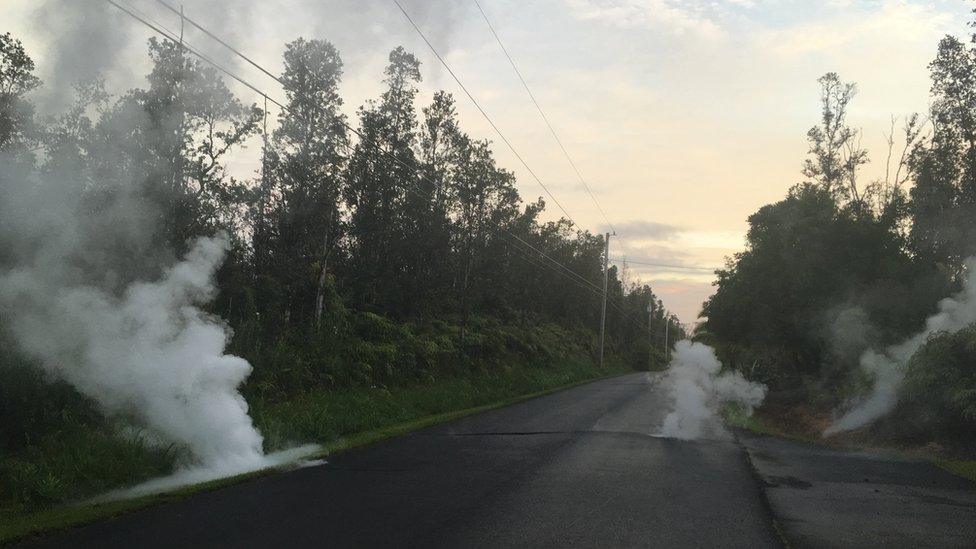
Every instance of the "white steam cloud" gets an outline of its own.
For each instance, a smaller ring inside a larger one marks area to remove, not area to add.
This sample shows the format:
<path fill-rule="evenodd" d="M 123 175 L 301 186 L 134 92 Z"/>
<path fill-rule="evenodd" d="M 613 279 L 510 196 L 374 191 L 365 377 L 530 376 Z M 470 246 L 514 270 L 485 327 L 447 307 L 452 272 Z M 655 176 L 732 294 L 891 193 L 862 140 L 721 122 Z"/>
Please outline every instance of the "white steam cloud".
<path fill-rule="evenodd" d="M 931 335 L 941 332 L 954 333 L 976 321 L 976 256 L 967 260 L 967 275 L 963 283 L 963 289 L 955 296 L 942 300 L 939 304 L 939 312 L 927 319 L 925 329 L 904 341 L 889 347 L 882 352 L 868 350 L 859 358 L 862 369 L 874 377 L 874 385 L 870 394 L 834 422 L 823 434 L 829 435 L 862 427 L 882 417 L 892 410 L 897 403 L 899 391 L 905 375 L 905 367 L 912 356 L 927 340 Z"/>
<path fill-rule="evenodd" d="M 48 373 L 67 382 L 99 404 L 108 414 L 129 417 L 168 441 L 176 442 L 188 448 L 199 465 L 222 471 L 242 471 L 262 465 L 262 438 L 248 416 L 246 402 L 236 389 L 251 372 L 251 365 L 241 358 L 222 354 L 228 339 L 228 328 L 195 306 L 209 300 L 215 292 L 213 274 L 223 259 L 227 244 L 225 239 L 200 238 L 184 260 L 167 270 L 159 281 L 132 283 L 119 298 L 93 286 L 49 286 L 44 276 L 29 268 L 14 269 L 0 277 L 0 298 L 13 314 L 8 328 L 24 352 L 37 359 Z"/>
<path fill-rule="evenodd" d="M 0 152 L 0 330 L 52 378 L 63 380 L 99 405 L 106 414 L 187 449 L 192 461 L 172 477 L 149 482 L 130 493 L 140 493 L 276 465 L 308 453 L 313 447 L 298 448 L 270 456 L 262 452 L 263 439 L 248 414 L 248 405 L 238 390 L 251 371 L 250 363 L 224 352 L 231 332 L 224 322 L 201 309 L 216 293 L 214 277 L 228 247 L 225 238 L 199 238 L 181 259 L 159 243 L 171 241 L 165 233 L 165 204 L 156 204 L 152 190 L 167 183 L 153 179 L 160 151 L 141 150 L 133 144 L 172 142 L 168 124 L 152 120 L 125 94 L 114 109 L 82 103 L 80 120 L 65 119 L 58 143 L 34 155 Z M 148 70 L 145 54 L 146 30 L 100 0 L 39 0 L 31 37 L 47 47 L 38 63 L 48 85 L 33 93 L 42 113 L 56 115 L 70 108 L 72 83 L 105 77 L 127 90 L 129 80 Z M 456 5 L 448 0 L 411 0 L 405 5 L 419 20 L 442 33 L 433 40 L 446 42 L 455 26 Z M 393 29 L 413 38 L 399 13 L 380 1 L 336 0 L 315 9 L 330 14 L 337 3 L 350 8 L 341 12 L 363 19 L 362 10 L 384 11 L 384 37 Z M 202 23 L 227 22 L 229 0 L 187 0 L 188 15 Z M 265 39 L 283 47 L 303 26 L 334 18 L 307 18 L 307 10 L 291 10 L 292 18 L 284 21 Z M 362 46 L 362 25 L 332 22 L 340 48 L 371 53 L 377 48 Z M 251 36 L 255 30 L 246 15 L 220 32 L 233 41 L 235 34 Z M 157 5 L 143 3 L 140 7 L 176 29 L 178 20 Z M 100 137 L 79 148 L 74 138 L 89 131 Z M 187 26 L 188 40 L 203 38 Z"/>
<path fill-rule="evenodd" d="M 669 370 L 664 380 L 669 389 L 674 408 L 666 417 L 661 428 L 660 436 L 688 440 L 711 436 L 722 436 L 725 432 L 718 415 L 722 406 L 730 403 L 740 406 L 746 414 L 751 414 L 755 407 L 761 404 L 766 394 L 766 386 L 748 381 L 738 372 L 721 373 L 721 364 L 710 346 L 685 340 L 677 343 Z"/>

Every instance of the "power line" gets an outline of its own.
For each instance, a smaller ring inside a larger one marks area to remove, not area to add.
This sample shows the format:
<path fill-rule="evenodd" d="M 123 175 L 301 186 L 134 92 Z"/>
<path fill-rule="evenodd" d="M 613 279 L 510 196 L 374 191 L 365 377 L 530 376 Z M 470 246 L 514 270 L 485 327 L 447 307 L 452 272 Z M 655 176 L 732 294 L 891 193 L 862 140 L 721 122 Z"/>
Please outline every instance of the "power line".
<path fill-rule="evenodd" d="M 177 15 L 211 38 L 240 57 L 263 73 L 281 84 L 282 82 L 279 77 L 270 72 L 247 56 L 233 47 L 219 37 L 190 18 L 186 16 L 181 9 L 179 10 L 164 0 L 155 0 L 160 4 L 173 13 Z"/>
<path fill-rule="evenodd" d="M 459 78 L 450 66 L 430 41 L 398 0 L 392 0 L 432 52 L 493 129 L 532 177 L 542 188 L 574 226 L 579 227 L 573 218 L 539 177 L 529 166 L 522 156 L 502 132 Z"/>
<path fill-rule="evenodd" d="M 692 266 L 658 263 L 635 261 L 625 258 L 611 258 L 612 262 L 622 263 L 645 266 L 665 268 L 676 269 L 705 271 L 712 272 L 720 269 L 716 267 Z"/>
<path fill-rule="evenodd" d="M 592 293 L 599 298 L 603 296 L 602 290 L 594 287 L 594 285 L 588 281 L 581 281 L 559 270 L 554 269 L 542 259 L 533 256 L 531 252 L 523 249 L 513 242 L 512 249 L 525 261 L 536 266 L 549 268 L 575 284 L 579 287 Z M 615 301 L 608 300 L 608 304 L 610 305 L 618 312 L 635 325 L 639 326 L 643 324 L 649 326 L 647 319 L 640 315 L 636 315 L 628 311 Z M 540 254 L 535 248 L 531 248 Z"/>
<path fill-rule="evenodd" d="M 283 83 L 279 78 L 251 59 L 239 50 L 218 37 L 203 26 L 187 17 L 180 11 L 171 6 L 163 0 L 156 1 L 200 30 L 268 76 L 283 85 Z M 200 57 L 223 72 L 283 109 L 291 112 L 291 109 L 270 97 L 265 93 L 194 49 L 187 46 L 188 51 Z M 597 288 L 597 286 L 572 270 L 506 229 L 498 227 L 510 236 L 551 262 L 593 288 Z M 121 6 L 113 0 L 105 0 L 139 20 L 157 32 L 173 40 L 175 35 L 171 32 L 166 33 L 158 23 L 154 25 Z M 368 143 L 366 137 L 356 129 L 344 121 L 340 121 L 344 127 L 355 134 Z M 387 151 L 375 147 L 382 152 L 389 155 L 404 167 L 409 167 L 401 160 Z"/>
<path fill-rule="evenodd" d="M 124 6 L 113 0 L 104 0 L 140 22 L 162 36 L 176 43 L 180 43 L 181 47 L 208 63 L 222 73 L 233 79 L 282 109 L 289 110 L 287 107 L 252 84 L 197 50 L 184 41 L 180 41 L 178 37 L 159 23 L 154 21 L 144 13 L 130 6 Z"/>
<path fill-rule="evenodd" d="M 535 172 L 530 168 L 524 159 L 490 117 L 473 95 L 467 88 L 444 58 L 433 45 L 424 33 L 398 0 L 392 0 L 397 7 L 431 51 L 482 115 L 523 166 L 552 199 L 563 213 L 567 216 L 572 224 L 577 227 L 579 226 L 565 208 L 559 202 L 556 198 Z M 569 160 L 577 174 L 580 178 L 593 200 L 596 201 L 595 197 L 592 193 L 566 151 L 550 125 L 550 129 Z M 595 286 L 580 275 L 569 269 L 563 265 L 543 254 L 543 256 L 582 279 L 588 284 Z M 597 202 L 597 206 L 615 234 L 617 233 Z M 619 306 L 611 302 L 619 311 L 626 314 Z M 539 110 L 545 120 L 545 116 L 540 107 Z M 601 297 L 603 294 L 603 290 L 599 289 Z M 527 90 L 531 97 L 531 93 L 526 85 Z M 493 34 L 495 29 L 492 29 Z M 520 79 L 522 74 L 519 74 Z M 535 102 L 534 96 L 533 101 Z"/>
<path fill-rule="evenodd" d="M 589 281 L 584 277 L 543 252 L 515 234 L 502 227 L 497 227 L 505 232 L 512 238 L 547 260 L 553 265 L 559 268 L 577 281 L 587 285 L 590 289 L 601 291 L 598 286 Z M 162 0 L 156 0 L 174 13 L 178 15 L 231 51 L 243 58 L 256 68 L 283 85 L 280 79 L 252 60 L 240 51 L 221 39 L 199 24 L 187 18 L 181 11 L 177 10 Z M 225 69 L 220 69 L 226 73 L 268 99 L 267 95 L 236 76 Z M 343 125 L 366 142 L 369 142 L 363 134 L 342 120 Z M 409 167 L 394 155 L 386 151 L 379 149 L 383 153 L 391 155 L 393 159 L 403 166 Z M 272 99 L 275 104 L 284 109 L 290 111 L 289 108 Z M 190 50 L 198 55 L 196 51 Z M 419 196 L 425 197 L 420 193 Z"/>
<path fill-rule="evenodd" d="M 513 69 L 532 102 L 535 106 L 548 129 L 581 183 L 598 209 L 614 235 L 616 235 L 615 228 L 589 186 L 545 113 L 527 83 L 520 70 L 499 36 L 483 8 L 478 0 L 473 0 L 496 41 Z"/>
<path fill-rule="evenodd" d="M 289 107 L 276 100 L 254 85 L 178 38 L 175 33 L 137 9 L 121 5 L 114 0 L 105 0 L 110 4 L 124 12 L 164 37 L 176 43 L 229 77 L 240 83 L 285 111 L 292 112 Z M 511 248 L 522 258 L 537 266 L 547 267 L 600 297 L 603 292 L 595 284 L 504 227 L 497 226 L 500 235 L 507 235 L 536 254 L 542 259 L 533 258 L 528 251 L 522 249 L 516 244 L 510 243 Z M 390 152 L 384 150 L 378 145 L 369 141 L 363 134 L 340 118 L 340 124 L 361 138 L 366 145 L 390 157 L 402 166 L 409 167 L 406 163 Z M 217 40 L 220 44 L 245 59 L 254 66 L 280 83 L 279 79 L 239 51 L 222 40 Z M 610 301 L 611 306 L 637 325 L 644 321 L 631 314 L 614 301 Z M 416 188 L 407 187 L 404 189 L 421 197 L 428 197 Z M 197 22 L 190 23 L 210 36 L 215 36 Z M 353 150 L 350 144 L 343 141 L 342 145 L 349 151 Z M 184 18 L 183 13 L 177 12 Z"/>
<path fill-rule="evenodd" d="M 513 233 L 509 233 L 510 236 L 533 251 L 539 254 L 554 264 L 560 267 L 588 285 L 602 294 L 602 290 L 600 287 L 588 280 L 583 276 L 577 273 L 557 260 L 553 259 L 537 248 L 524 240 Z"/>
<path fill-rule="evenodd" d="M 541 258 L 534 255 L 530 251 L 520 248 L 514 239 L 511 244 L 511 249 L 526 262 L 536 266 L 551 269 L 582 289 L 592 293 L 598 297 L 602 297 L 602 293 L 592 287 L 587 283 L 582 282 L 578 279 L 560 270 L 555 270 Z"/>
<path fill-rule="evenodd" d="M 583 287 L 602 296 L 602 290 L 586 278 L 547 254 L 504 227 L 496 225 L 496 228 L 552 264 L 550 265 L 540 260 L 541 264 L 572 280 Z M 181 46 L 189 52 L 201 59 L 229 77 L 240 83 L 285 111 L 292 112 L 289 107 L 276 100 L 260 89 L 183 41 Z M 124 6 L 114 0 L 105 0 L 109 3 L 164 37 L 176 43 L 180 42 L 178 37 L 163 25 L 153 20 L 149 16 L 130 6 Z M 361 132 L 341 119 L 339 121 L 345 128 L 359 136 L 365 144 L 388 156 L 404 167 L 410 167 L 395 155 L 368 140 Z M 199 24 L 186 19 L 191 24 L 215 39 L 222 45 L 243 58 L 260 70 L 280 83 L 279 79 L 235 48 L 217 38 Z M 626 316 L 631 316 L 616 303 L 610 302 L 616 309 Z M 421 197 L 428 196 L 415 189 L 405 188 Z M 525 257 L 528 253 L 516 246 L 511 246 Z M 347 143 L 343 143 L 348 150 L 352 147 Z M 176 12 L 184 18 L 183 14 Z"/>

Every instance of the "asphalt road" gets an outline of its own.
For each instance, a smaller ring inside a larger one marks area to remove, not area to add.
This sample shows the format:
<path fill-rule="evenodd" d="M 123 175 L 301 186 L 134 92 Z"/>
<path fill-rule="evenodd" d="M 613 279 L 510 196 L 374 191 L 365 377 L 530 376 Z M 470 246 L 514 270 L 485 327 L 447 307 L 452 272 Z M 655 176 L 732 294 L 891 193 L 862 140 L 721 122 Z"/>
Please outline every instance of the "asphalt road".
<path fill-rule="evenodd" d="M 822 447 L 739 433 L 739 440 L 746 448 L 763 481 L 768 499 L 782 531 L 793 547 L 913 547 L 976 547 L 976 485 L 925 462 L 901 459 L 869 452 L 839 451 Z"/>
<path fill-rule="evenodd" d="M 792 454 L 759 439 L 686 442 L 653 437 L 667 410 L 666 392 L 643 373 L 596 382 L 337 455 L 326 464 L 273 475 L 81 528 L 38 544 L 49 547 L 375 547 L 782 547 L 777 529 L 802 546 L 832 546 L 830 510 L 817 508 L 816 497 L 791 506 L 795 494 L 816 494 L 801 486 L 821 482 L 801 468 L 794 471 L 769 470 L 781 459 L 808 460 L 802 448 Z M 931 494 L 913 501 L 911 509 L 959 504 L 958 513 L 933 524 L 941 528 L 951 521 L 965 533 L 976 521 L 962 526 L 955 522 L 973 514 L 973 486 L 953 477 L 939 476 L 942 488 L 957 490 L 951 504 Z M 923 481 L 939 470 L 907 462 L 890 466 Z M 884 542 L 915 541 L 924 529 L 915 536 L 885 538 Z M 859 475 L 856 461 L 846 465 L 848 474 Z M 785 495 L 775 492 L 784 483 L 793 485 Z M 764 461 L 765 472 L 749 459 Z"/>

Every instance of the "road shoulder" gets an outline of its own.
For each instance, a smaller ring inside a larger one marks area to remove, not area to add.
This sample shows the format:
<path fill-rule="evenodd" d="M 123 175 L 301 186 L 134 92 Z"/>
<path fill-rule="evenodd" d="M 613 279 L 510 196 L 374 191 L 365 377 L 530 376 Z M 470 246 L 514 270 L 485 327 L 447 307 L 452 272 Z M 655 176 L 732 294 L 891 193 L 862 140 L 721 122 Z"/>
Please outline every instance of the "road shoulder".
<path fill-rule="evenodd" d="M 738 430 L 736 434 L 759 477 L 771 509 L 785 537 L 793 547 L 971 547 L 976 536 L 976 483 L 950 473 L 926 461 L 902 459 L 870 452 L 841 450 Z"/>

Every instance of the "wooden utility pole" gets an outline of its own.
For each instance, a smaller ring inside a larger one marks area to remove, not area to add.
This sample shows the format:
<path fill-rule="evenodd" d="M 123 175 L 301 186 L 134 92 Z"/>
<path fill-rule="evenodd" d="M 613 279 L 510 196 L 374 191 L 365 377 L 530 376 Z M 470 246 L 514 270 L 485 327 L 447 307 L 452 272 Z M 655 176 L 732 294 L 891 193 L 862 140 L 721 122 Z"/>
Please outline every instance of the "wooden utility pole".
<path fill-rule="evenodd" d="M 668 362 L 669 360 L 670 349 L 669 348 L 669 337 L 670 317 L 666 315 L 665 320 L 665 332 L 664 351 L 665 361 Z"/>
<path fill-rule="evenodd" d="M 649 302 L 647 306 L 648 318 L 649 351 L 648 360 L 648 367 L 649 371 L 653 369 L 653 359 L 652 361 L 654 341 L 653 318 L 653 302 Z"/>
<path fill-rule="evenodd" d="M 603 272 L 604 276 L 603 283 L 603 293 L 600 330 L 599 335 L 599 367 L 604 368 L 604 351 L 605 327 L 607 300 L 608 276 L 609 249 L 610 233 L 605 233 L 605 246 L 603 262 Z"/>

